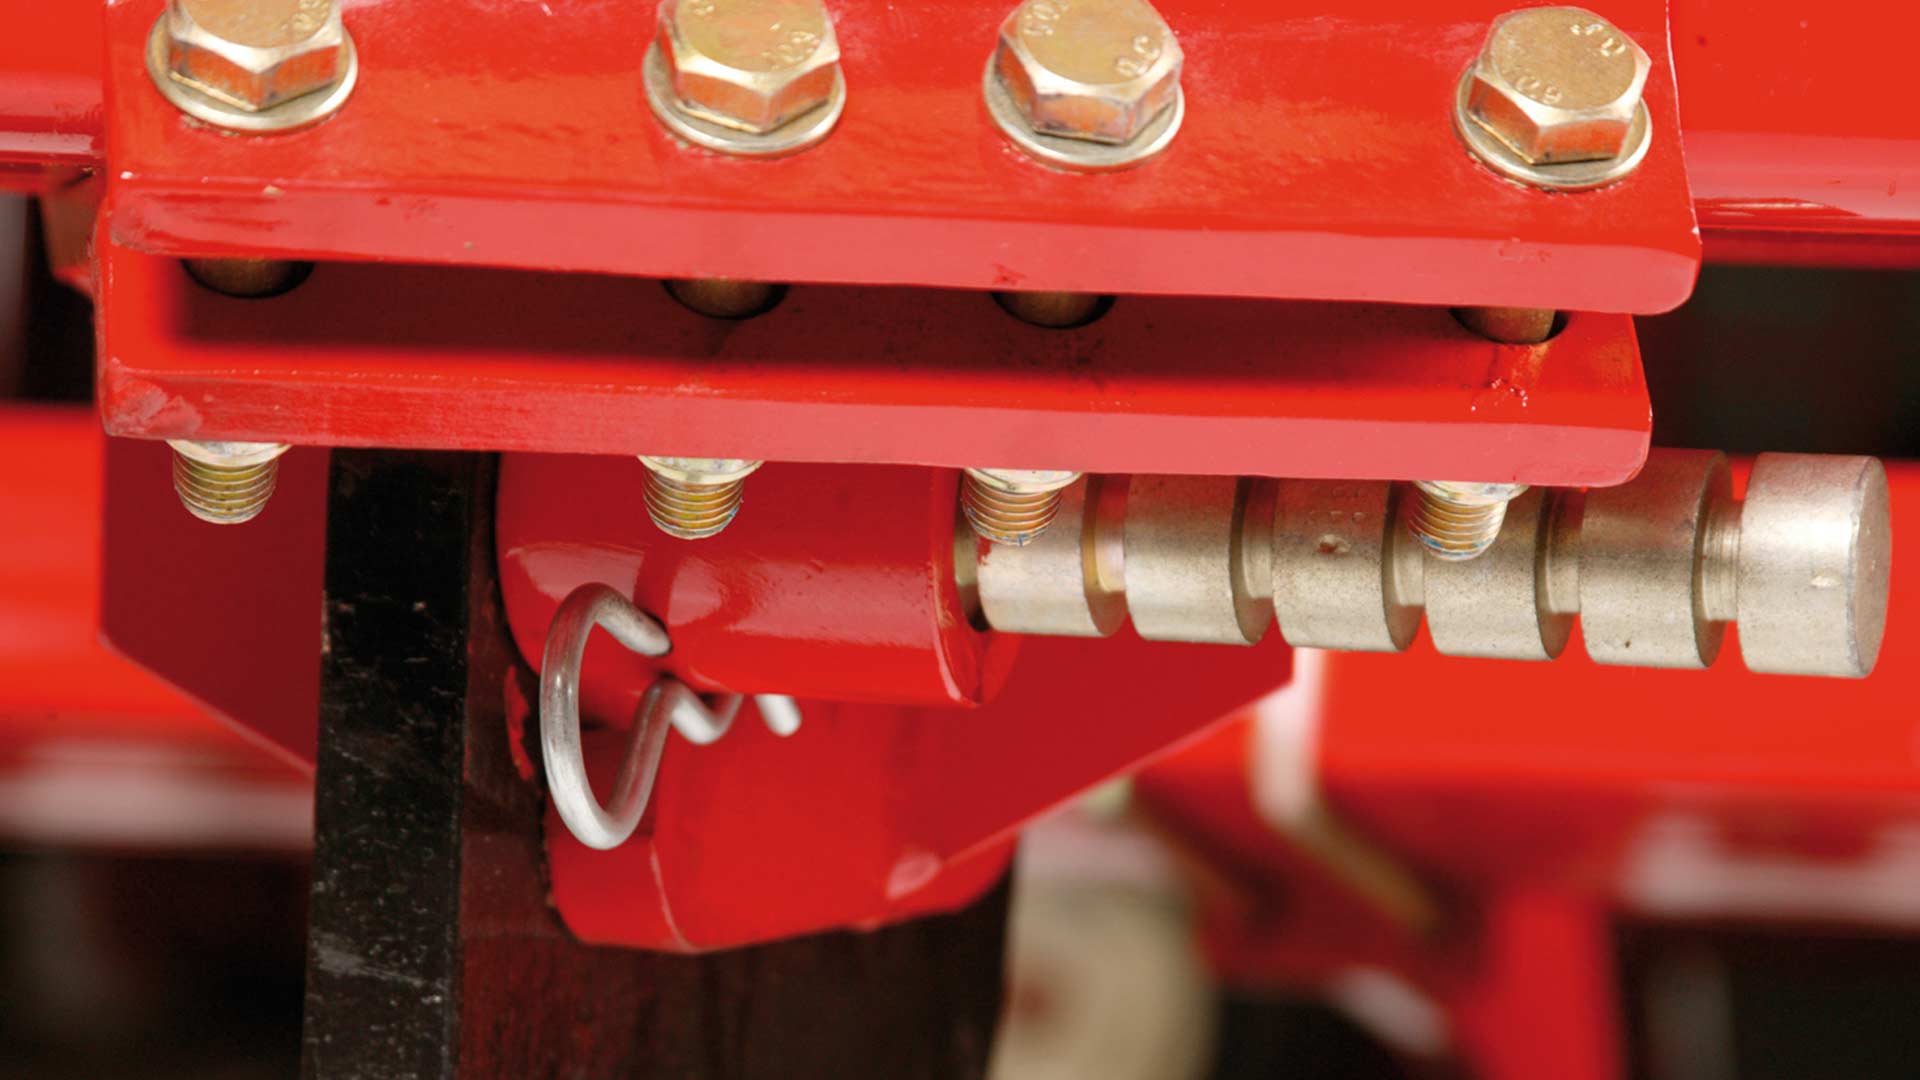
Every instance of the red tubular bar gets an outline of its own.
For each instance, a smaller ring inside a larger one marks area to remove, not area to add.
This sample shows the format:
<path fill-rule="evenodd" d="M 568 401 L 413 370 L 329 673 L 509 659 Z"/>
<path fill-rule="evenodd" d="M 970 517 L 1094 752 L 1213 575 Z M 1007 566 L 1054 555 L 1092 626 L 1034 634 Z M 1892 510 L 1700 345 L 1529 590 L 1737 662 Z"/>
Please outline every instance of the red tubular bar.
<path fill-rule="evenodd" d="M 14 3 L 6 9 L 7 32 L 0 36 L 0 186 L 33 186 L 24 182 L 47 167 L 83 167 L 99 165 L 105 154 L 102 66 L 104 62 L 103 6 L 84 3 Z"/>
<path fill-rule="evenodd" d="M 1781 0 L 1686 0 L 1673 6 L 1672 35 L 1690 183 L 1710 257 L 1721 260 L 1900 266 L 1920 266 L 1920 157 L 1920 117 L 1908 105 L 1912 41 L 1920 32 L 1920 10 L 1910 5 L 1853 4 L 1812 5 Z"/>

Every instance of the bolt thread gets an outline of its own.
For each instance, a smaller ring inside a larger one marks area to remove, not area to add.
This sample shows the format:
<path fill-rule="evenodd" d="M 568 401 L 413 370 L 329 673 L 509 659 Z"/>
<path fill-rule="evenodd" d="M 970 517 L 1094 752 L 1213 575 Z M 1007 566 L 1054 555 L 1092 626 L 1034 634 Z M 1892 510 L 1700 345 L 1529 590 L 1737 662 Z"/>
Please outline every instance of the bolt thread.
<path fill-rule="evenodd" d="M 644 501 L 650 517 L 663 532 L 678 538 L 692 540 L 710 537 L 724 530 L 738 512 L 742 502 L 745 483 L 745 477 L 716 483 L 691 483 L 650 471 L 644 491 Z"/>
<path fill-rule="evenodd" d="M 1033 493 L 1013 493 L 994 487 L 971 474 L 965 474 L 962 491 L 962 507 L 964 515 L 976 534 L 992 542 L 1014 546 L 1025 546 L 1042 534 L 1058 514 L 1061 498 L 1061 490 Z"/>
<path fill-rule="evenodd" d="M 193 459 L 176 451 L 173 464 L 173 478 L 175 489 L 184 507 L 199 520 L 221 525 L 238 524 L 251 520 L 263 510 L 276 487 L 279 458 L 241 466 L 213 465 Z"/>
<path fill-rule="evenodd" d="M 1506 502 L 1471 503 L 1459 501 L 1425 487 L 1417 487 L 1418 500 L 1409 518 L 1409 532 L 1434 556 L 1444 561 L 1464 561 L 1473 559 L 1484 553 L 1498 536 L 1506 513 Z"/>

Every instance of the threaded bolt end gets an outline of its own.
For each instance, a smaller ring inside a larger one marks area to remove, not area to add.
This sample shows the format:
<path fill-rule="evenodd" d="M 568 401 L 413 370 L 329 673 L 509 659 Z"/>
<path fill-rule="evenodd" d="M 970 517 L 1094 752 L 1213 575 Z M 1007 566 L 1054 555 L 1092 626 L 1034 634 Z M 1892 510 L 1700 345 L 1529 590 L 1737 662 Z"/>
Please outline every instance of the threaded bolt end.
<path fill-rule="evenodd" d="M 964 472 L 961 502 L 963 514 L 976 534 L 992 542 L 1014 546 L 1026 546 L 1042 534 L 1059 513 L 1061 491 L 1080 478 L 1078 473 L 1063 471 L 968 469 Z"/>
<path fill-rule="evenodd" d="M 736 515 L 742 503 L 745 483 L 744 478 L 708 483 L 681 480 L 650 471 L 644 493 L 644 501 L 650 517 L 662 531 L 677 538 L 692 540 L 710 537 L 724 530 Z"/>
<path fill-rule="evenodd" d="M 260 515 L 275 489 L 280 457 L 288 447 L 277 444 L 226 444 L 174 442 L 173 483 L 182 504 L 195 518 L 216 525 L 242 524 Z"/>
<path fill-rule="evenodd" d="M 1418 481 L 1414 484 L 1419 497 L 1409 517 L 1409 533 L 1435 557 L 1444 561 L 1467 561 L 1481 556 L 1498 536 L 1505 517 L 1507 502 L 1526 490 L 1526 486 L 1517 484 L 1476 484 Z"/>

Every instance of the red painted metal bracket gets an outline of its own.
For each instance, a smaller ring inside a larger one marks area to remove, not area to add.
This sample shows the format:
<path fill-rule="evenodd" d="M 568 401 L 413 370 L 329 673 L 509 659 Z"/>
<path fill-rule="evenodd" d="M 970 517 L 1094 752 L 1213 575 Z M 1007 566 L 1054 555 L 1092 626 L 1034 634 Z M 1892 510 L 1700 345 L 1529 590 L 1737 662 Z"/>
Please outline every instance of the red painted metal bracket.
<path fill-rule="evenodd" d="M 210 713 L 228 721 L 299 768 L 310 769 L 316 750 L 323 579 L 327 485 L 327 453 L 302 447 L 283 457 L 272 503 L 243 529 L 202 523 L 182 509 L 171 485 L 171 451 L 159 443 L 107 438 L 102 503 L 101 635 L 116 652 L 161 676 Z"/>
<path fill-rule="evenodd" d="M 13 469 L 0 489 L 0 519 L 15 525 L 0 532 L 0 701 L 0 742 L 8 745 L 62 737 L 152 739 L 213 729 L 199 710 L 161 681 L 115 655 L 100 641 L 102 476 L 105 440 L 90 412 L 82 407 L 10 406 L 0 409 L 0 452 L 9 461 L 33 466 Z"/>
<path fill-rule="evenodd" d="M 999 876 L 1020 823 L 1179 741 L 1287 680 L 1293 656 L 1277 633 L 1253 649 L 1142 642 L 1128 631 L 1111 640 L 1053 640 L 980 632 L 965 623 L 953 567 L 956 491 L 953 473 L 926 469 L 771 464 L 755 475 L 740 517 L 720 536 L 689 544 L 652 529 L 634 495 L 645 472 L 637 461 L 508 454 L 500 471 L 495 532 L 506 615 L 523 656 L 540 656 L 557 601 L 585 582 L 608 584 L 657 618 L 671 632 L 672 650 L 658 662 L 635 656 L 599 633 L 589 642 L 577 685 L 588 771 L 603 792 L 623 754 L 626 724 L 663 667 L 698 687 L 786 693 L 802 697 L 800 732 L 778 739 L 748 719 L 712 745 L 695 748 L 672 736 L 640 832 L 613 852 L 586 849 L 552 816 L 547 831 L 555 907 L 585 941 L 690 952 L 835 927 L 873 924 L 960 905 Z M 534 726 L 531 702 L 513 699 L 514 721 Z"/>
<path fill-rule="evenodd" d="M 161 253 L 387 260 L 764 280 L 1499 305 L 1651 314 L 1687 298 L 1701 256 L 1682 155 L 1664 2 L 1621 0 L 1606 12 L 1654 58 L 1646 95 L 1656 134 L 1645 165 L 1620 185 L 1574 196 L 1539 193 L 1498 179 L 1461 148 L 1449 118 L 1456 83 L 1507 0 L 1379 0 L 1360 12 L 1337 0 L 1278 6 L 1259 0 L 1168 0 L 1160 5 L 1186 50 L 1186 126 L 1163 157 L 1129 172 L 1091 177 L 1050 171 L 1010 148 L 986 115 L 979 84 L 1004 7 L 992 0 L 930 0 L 902 10 L 846 3 L 836 13 L 850 100 L 838 129 L 821 147 L 778 162 L 732 160 L 677 144 L 646 111 L 639 72 L 651 30 L 651 4 L 357 3 L 345 12 L 362 60 L 361 83 L 341 114 L 309 131 L 268 138 L 234 138 L 182 117 L 149 83 L 142 52 L 161 0 L 136 0 L 107 7 L 107 90 L 113 235 L 120 243 Z"/>
<path fill-rule="evenodd" d="M 714 745 L 696 748 L 672 738 L 639 834 L 613 852 L 587 849 L 549 812 L 547 831 L 553 902 L 570 930 L 587 942 L 697 952 L 848 925 L 872 925 L 959 906 L 999 877 L 1019 826 L 1089 787 L 1202 733 L 1211 722 L 1287 680 L 1292 655 L 1277 633 L 1252 649 L 1142 642 L 1128 631 L 1113 640 L 1031 639 L 1000 698 L 976 710 L 916 709 L 801 702 L 804 723 L 798 734 L 781 740 L 750 719 Z M 603 729 L 583 739 L 588 765 L 607 767 L 594 781 L 607 791 L 625 734 Z"/>
<path fill-rule="evenodd" d="M 522 655 L 536 666 L 560 601 L 583 584 L 609 584 L 661 623 L 673 641 L 672 653 L 657 660 L 640 656 L 599 633 L 589 639 L 579 691 L 582 711 L 603 716 L 628 717 L 662 668 L 696 688 L 901 706 L 966 706 L 993 698 L 1004 683 L 1020 639 L 970 626 L 960 596 L 954 567 L 958 482 L 954 471 L 894 467 L 769 464 L 753 476 L 741 511 L 723 533 L 692 543 L 670 539 L 651 523 L 641 497 L 647 469 L 634 458 L 503 454 L 495 501 L 500 587 L 512 633 Z"/>
<path fill-rule="evenodd" d="M 1464 330 L 1443 309 L 1154 297 L 1123 297 L 1102 321 L 1075 331 L 1041 330 L 1016 321 L 979 293 L 797 286 L 772 314 L 733 324 L 685 311 L 654 282 L 600 276 L 345 264 L 324 265 L 299 289 L 268 301 L 232 300 L 194 286 L 175 261 L 101 243 L 99 403 L 112 435 L 605 454 L 654 453 L 813 461 L 959 466 L 1004 463 L 1105 472 L 1405 479 L 1444 475 L 1556 485 L 1609 485 L 1629 479 L 1645 458 L 1652 421 L 1630 317 L 1576 313 L 1545 346 L 1496 346 Z"/>

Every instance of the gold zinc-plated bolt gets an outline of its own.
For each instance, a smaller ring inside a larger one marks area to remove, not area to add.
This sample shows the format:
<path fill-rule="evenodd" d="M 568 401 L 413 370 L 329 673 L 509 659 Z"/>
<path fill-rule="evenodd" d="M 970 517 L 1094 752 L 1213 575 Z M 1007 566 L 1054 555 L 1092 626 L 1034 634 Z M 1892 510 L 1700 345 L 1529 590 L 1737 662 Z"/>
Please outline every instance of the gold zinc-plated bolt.
<path fill-rule="evenodd" d="M 755 460 L 642 456 L 638 458 L 650 471 L 643 496 L 650 517 L 663 532 L 681 539 L 700 539 L 716 535 L 727 527 L 741 506 L 746 478 L 765 463 Z"/>
<path fill-rule="evenodd" d="M 1083 170 L 1117 169 L 1140 163 L 1165 149 L 1177 131 L 1184 111 L 1179 81 L 1184 57 L 1176 36 L 1157 10 L 1144 0 L 1026 0 L 1005 19 L 982 86 L 990 113 L 1006 135 L 1022 150 L 1048 163 Z"/>
<path fill-rule="evenodd" d="M 1454 308 L 1452 313 L 1463 326 L 1484 338 L 1502 344 L 1539 344 L 1553 336 L 1559 313 L 1551 309 L 1479 306 Z"/>
<path fill-rule="evenodd" d="M 276 487 L 279 459 L 289 448 L 287 444 L 269 443 L 169 440 L 168 444 L 174 452 L 173 483 L 183 506 L 198 519 L 217 525 L 239 524 L 254 519 L 264 508 Z"/>
<path fill-rule="evenodd" d="M 283 131 L 315 123 L 342 105 L 356 80 L 357 60 L 352 42 L 343 25 L 338 0 L 171 0 L 149 37 L 147 67 L 158 88 L 173 104 L 197 119 L 234 130 L 253 132 Z"/>
<path fill-rule="evenodd" d="M 767 313 L 780 303 L 786 292 L 785 286 L 770 283 L 710 278 L 700 279 L 670 279 L 665 282 L 666 291 L 683 307 L 710 318 L 726 320 L 743 320 Z"/>
<path fill-rule="evenodd" d="M 1435 481 L 1415 481 L 1418 499 L 1408 519 L 1408 532 L 1434 556 L 1444 561 L 1464 561 L 1476 558 L 1485 552 L 1497 538 L 1506 515 L 1507 504 L 1527 490 L 1527 485 L 1511 483 L 1482 483 Z"/>
<path fill-rule="evenodd" d="M 1088 325 L 1102 317 L 1114 304 L 1114 297 L 1098 294 L 1061 291 L 1001 291 L 992 294 L 996 304 L 1009 314 L 1030 325 L 1050 329 L 1072 329 Z"/>
<path fill-rule="evenodd" d="M 1456 126 L 1470 150 L 1491 168 L 1513 179 L 1549 189 L 1576 190 L 1614 182 L 1636 168 L 1650 144 L 1651 123 L 1642 99 L 1652 60 L 1629 36 L 1593 12 L 1578 7 L 1538 7 L 1510 12 L 1494 21 L 1480 55 L 1462 77 L 1456 97 Z"/>
<path fill-rule="evenodd" d="M 312 262 L 251 258 L 189 258 L 181 261 L 185 271 L 198 285 L 223 295 L 245 299 L 264 299 L 281 295 L 299 286 L 310 276 L 315 267 Z"/>
<path fill-rule="evenodd" d="M 838 44 L 829 12 L 820 0 L 663 0 L 658 10 L 657 36 L 647 55 L 643 73 L 650 105 L 665 126 L 686 140 L 709 149 L 747 156 L 770 156 L 795 152 L 817 143 L 830 132 L 844 107 L 846 94 Z"/>
<path fill-rule="evenodd" d="M 962 511 L 976 534 L 992 542 L 1024 547 L 1044 532 L 1058 514 L 1062 490 L 1080 479 L 1081 473 L 1065 470 L 1028 470 L 993 468 L 966 468 L 962 488 Z"/>

